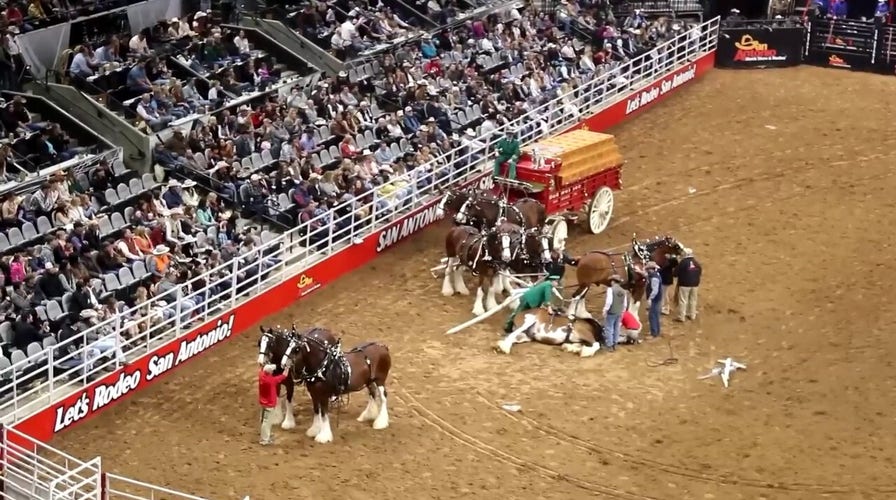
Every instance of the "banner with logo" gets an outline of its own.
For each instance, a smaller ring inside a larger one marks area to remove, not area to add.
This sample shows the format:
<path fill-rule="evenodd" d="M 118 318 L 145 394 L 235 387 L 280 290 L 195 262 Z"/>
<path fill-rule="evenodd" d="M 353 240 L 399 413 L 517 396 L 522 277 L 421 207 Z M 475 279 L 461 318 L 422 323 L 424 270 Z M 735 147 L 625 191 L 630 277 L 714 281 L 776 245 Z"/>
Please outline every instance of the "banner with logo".
<path fill-rule="evenodd" d="M 749 68 L 786 67 L 799 65 L 802 61 L 806 30 L 802 27 L 772 27 L 725 28 L 720 31 L 716 56 L 716 66 L 730 68 Z"/>
<path fill-rule="evenodd" d="M 815 64 L 835 68 L 862 70 L 873 69 L 876 61 L 875 46 L 875 40 L 877 36 L 877 30 L 873 23 L 844 19 L 819 19 L 813 21 L 810 26 L 807 61 Z"/>

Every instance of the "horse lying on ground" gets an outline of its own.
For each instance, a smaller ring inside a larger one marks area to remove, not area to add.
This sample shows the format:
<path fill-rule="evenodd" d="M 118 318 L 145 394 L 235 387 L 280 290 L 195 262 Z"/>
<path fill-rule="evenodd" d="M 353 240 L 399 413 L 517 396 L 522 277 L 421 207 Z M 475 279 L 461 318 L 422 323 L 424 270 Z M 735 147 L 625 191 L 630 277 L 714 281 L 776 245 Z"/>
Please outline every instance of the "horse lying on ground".
<path fill-rule="evenodd" d="M 279 369 L 285 368 L 280 363 L 289 345 L 289 338 L 281 332 L 270 328 L 261 327 L 261 336 L 258 343 L 258 356 L 257 361 L 260 366 L 270 363 L 276 364 Z M 295 373 L 291 372 L 278 387 L 278 407 L 284 416 L 281 426 L 282 429 L 287 430 L 295 428 L 296 424 L 294 416 L 293 400 L 295 385 Z M 279 395 L 281 387 L 285 388 L 285 397 Z"/>
<path fill-rule="evenodd" d="M 334 439 L 329 419 L 329 405 L 332 398 L 367 388 L 369 397 L 367 406 L 358 418 L 358 422 L 371 422 L 374 429 L 384 429 L 390 426 L 385 385 L 391 366 L 391 357 L 388 347 L 382 343 L 368 342 L 357 346 L 346 352 L 341 351 L 341 343 L 328 329 L 313 328 L 305 332 L 293 332 L 289 334 L 289 343 L 281 362 L 282 366 L 290 366 L 298 376 L 297 380 L 305 385 L 312 399 L 313 413 L 313 423 L 305 434 L 319 443 L 329 443 Z"/>
<path fill-rule="evenodd" d="M 515 319 L 515 329 L 496 345 L 500 351 L 509 355 L 513 344 L 523 343 L 533 341 L 549 345 L 559 345 L 568 352 L 580 353 L 580 357 L 591 357 L 600 349 L 600 345 L 603 341 L 601 324 L 589 317 L 572 320 L 563 315 L 556 314 L 552 315 L 545 308 L 539 308 L 526 311 Z"/>

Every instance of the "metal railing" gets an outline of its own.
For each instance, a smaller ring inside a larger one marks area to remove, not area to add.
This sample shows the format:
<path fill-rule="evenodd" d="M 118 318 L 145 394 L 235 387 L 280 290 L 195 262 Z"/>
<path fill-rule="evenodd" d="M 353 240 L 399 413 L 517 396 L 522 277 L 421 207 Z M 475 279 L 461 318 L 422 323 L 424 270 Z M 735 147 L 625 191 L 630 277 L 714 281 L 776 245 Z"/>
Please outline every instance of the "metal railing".
<path fill-rule="evenodd" d="M 0 372 L 0 376 L 13 380 L 13 396 L 0 406 L 0 416 L 13 423 L 33 414 L 87 386 L 93 380 L 120 366 L 117 356 L 106 357 L 120 347 L 128 358 L 147 355 L 162 343 L 183 336 L 195 328 L 278 285 L 351 246 L 357 239 L 366 237 L 388 226 L 410 211 L 435 201 L 438 189 L 465 184 L 480 177 L 492 167 L 488 153 L 507 128 L 517 131 L 523 145 L 569 129 L 584 118 L 621 101 L 637 90 L 679 69 L 716 48 L 718 19 L 713 19 L 637 58 L 596 76 L 580 87 L 575 95 L 561 96 L 533 110 L 483 139 L 484 147 L 474 152 L 460 147 L 408 173 L 396 177 L 390 184 L 394 191 L 386 192 L 381 186 L 312 219 L 228 263 L 216 266 L 204 274 L 90 329 L 69 340 Z M 10 465 L 9 441 L 4 439 L 4 476 L 20 470 L 23 477 L 47 475 L 46 492 L 52 486 L 74 498 L 101 498 L 97 496 L 74 494 L 73 486 L 80 483 L 88 493 L 94 483 L 84 480 L 101 471 L 99 462 L 80 462 L 59 451 L 51 451 L 65 458 L 64 466 L 40 458 L 49 447 L 19 433 L 34 449 L 17 449 L 15 465 Z M 155 492 L 166 498 L 198 498 L 108 474 L 109 484 L 122 484 L 116 492 L 122 498 L 154 498 Z M 404 236 L 397 226 L 386 235 L 389 243 Z M 566 103 L 578 107 L 579 115 L 567 113 Z M 344 209 L 349 215 L 334 221 L 334 214 Z M 37 493 L 16 498 L 49 498 Z M 32 377 L 33 381 L 27 388 L 23 377 Z"/>

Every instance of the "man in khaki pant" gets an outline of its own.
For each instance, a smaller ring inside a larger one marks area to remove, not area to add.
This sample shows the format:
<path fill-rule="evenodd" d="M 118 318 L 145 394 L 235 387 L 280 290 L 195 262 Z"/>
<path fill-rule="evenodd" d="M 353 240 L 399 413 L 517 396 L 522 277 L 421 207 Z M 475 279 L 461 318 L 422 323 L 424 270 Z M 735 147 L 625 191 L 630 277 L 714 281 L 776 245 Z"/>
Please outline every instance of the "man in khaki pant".
<path fill-rule="evenodd" d="M 683 257 L 677 268 L 677 274 L 678 286 L 677 290 L 678 296 L 678 312 L 677 321 L 683 322 L 687 319 L 692 320 L 696 319 L 698 300 L 698 290 L 700 283 L 702 272 L 702 268 L 699 263 L 694 257 L 691 249 L 685 248 L 683 253 Z"/>

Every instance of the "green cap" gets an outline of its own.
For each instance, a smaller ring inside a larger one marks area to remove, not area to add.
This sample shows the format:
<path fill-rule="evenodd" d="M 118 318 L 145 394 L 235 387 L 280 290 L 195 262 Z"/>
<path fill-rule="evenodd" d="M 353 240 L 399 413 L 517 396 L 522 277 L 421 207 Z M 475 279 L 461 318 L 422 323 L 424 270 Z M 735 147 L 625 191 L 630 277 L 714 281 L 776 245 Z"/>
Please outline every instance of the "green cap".
<path fill-rule="evenodd" d="M 559 280 L 560 278 L 560 277 L 556 275 L 551 275 L 547 277 L 547 280 L 552 280 L 550 281 Z"/>

